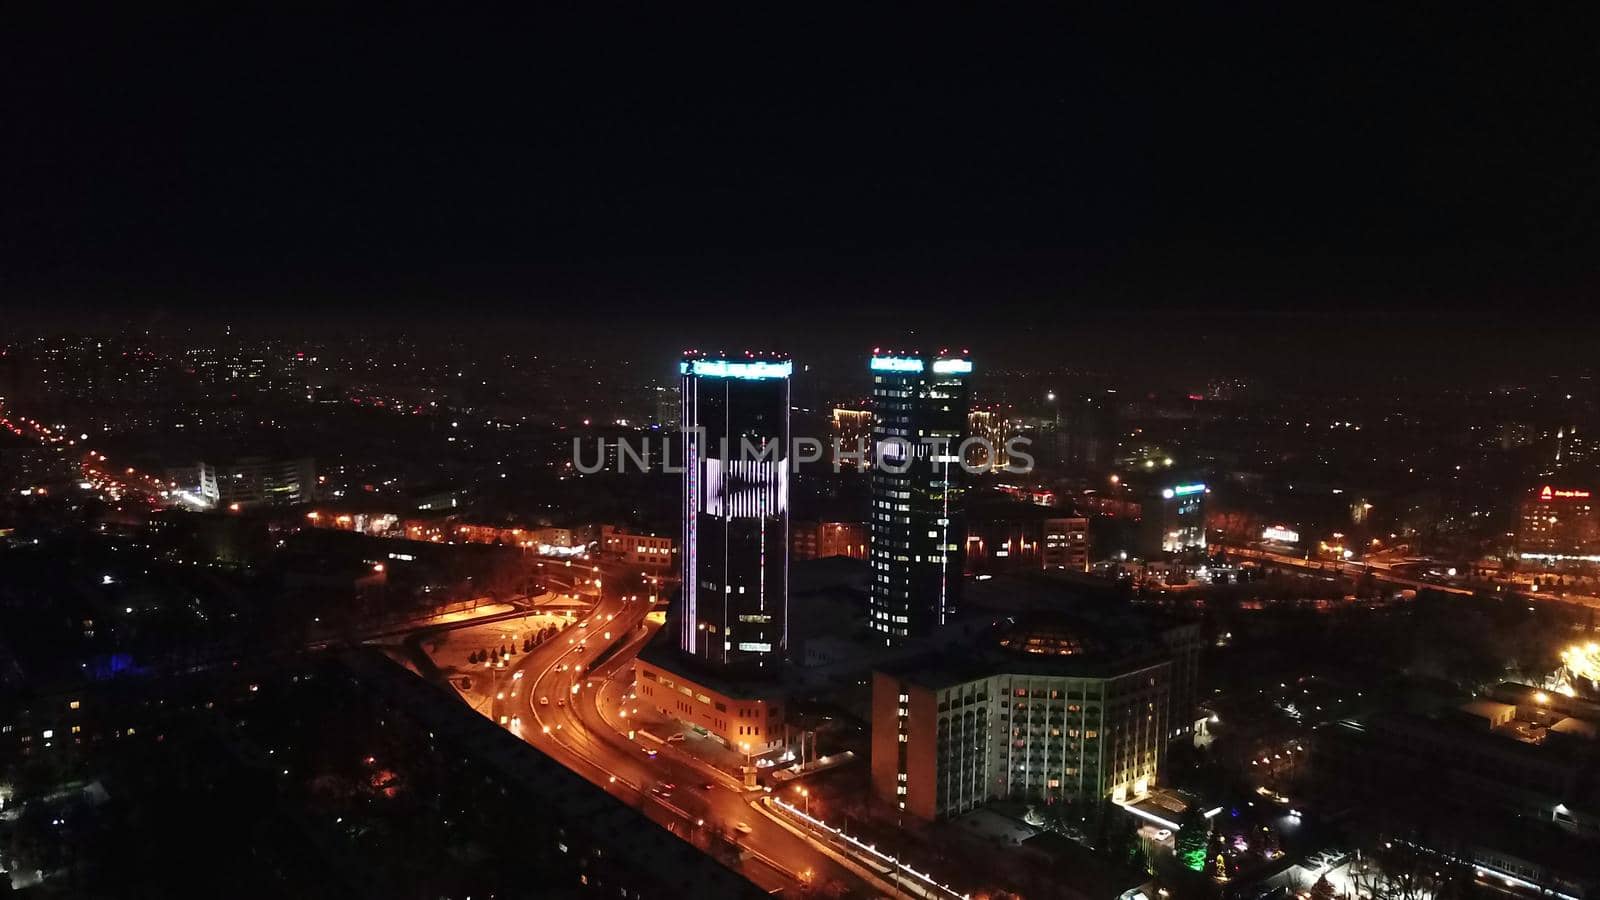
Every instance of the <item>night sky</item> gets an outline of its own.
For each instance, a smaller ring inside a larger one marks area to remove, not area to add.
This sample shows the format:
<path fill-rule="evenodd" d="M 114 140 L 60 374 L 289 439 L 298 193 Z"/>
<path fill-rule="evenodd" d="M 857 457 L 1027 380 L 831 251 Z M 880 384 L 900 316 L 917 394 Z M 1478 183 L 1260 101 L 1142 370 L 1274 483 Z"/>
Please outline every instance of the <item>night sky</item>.
<path fill-rule="evenodd" d="M 1592 30 L 1521 5 L 1500 19 L 1456 11 L 1430 18 L 1328 6 L 1320 16 L 1298 6 L 1239 12 L 1195 9 L 1118 17 L 926 19 L 915 13 L 691 20 L 676 9 L 610 8 L 592 18 L 197 18 L 175 13 L 134 20 L 62 11 L 56 21 L 10 21 L 0 42 L 0 303 L 16 311 L 216 313 L 269 317 L 286 310 L 437 322 L 504 318 L 659 325 L 700 307 L 726 322 L 1026 330 L 1039 335 L 1103 316 L 1418 316 L 1493 322 L 1591 311 L 1600 281 L 1595 50 Z"/>

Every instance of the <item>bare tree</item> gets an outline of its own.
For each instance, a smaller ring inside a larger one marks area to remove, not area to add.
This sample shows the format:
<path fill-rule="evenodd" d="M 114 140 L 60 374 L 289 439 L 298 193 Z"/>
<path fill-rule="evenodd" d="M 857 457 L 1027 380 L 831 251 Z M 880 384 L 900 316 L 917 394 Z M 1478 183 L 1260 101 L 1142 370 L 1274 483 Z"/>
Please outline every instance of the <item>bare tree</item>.
<path fill-rule="evenodd" d="M 1349 877 L 1354 893 L 1369 896 L 1377 900 L 1453 900 L 1464 896 L 1471 880 L 1471 871 L 1436 854 L 1426 853 L 1410 842 L 1398 839 L 1387 839 L 1350 864 Z"/>

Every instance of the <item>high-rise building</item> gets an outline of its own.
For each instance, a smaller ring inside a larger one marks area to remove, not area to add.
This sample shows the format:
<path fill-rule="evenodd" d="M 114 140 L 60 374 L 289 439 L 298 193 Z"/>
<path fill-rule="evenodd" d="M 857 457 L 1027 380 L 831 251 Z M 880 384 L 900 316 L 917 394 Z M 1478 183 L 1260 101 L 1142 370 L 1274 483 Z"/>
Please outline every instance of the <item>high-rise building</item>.
<path fill-rule="evenodd" d="M 1574 425 L 1557 429 L 1553 458 L 1548 473 L 1582 477 L 1594 474 L 1598 453 L 1595 439 L 1586 432 L 1580 433 L 1580 428 Z"/>
<path fill-rule="evenodd" d="M 1190 623 L 1147 628 L 1112 639 L 1092 626 L 1071 619 L 1040 616 L 999 633 L 997 647 L 977 646 L 962 654 L 930 653 L 890 663 L 874 672 L 871 714 L 871 777 L 877 798 L 926 820 L 951 818 L 998 799 L 1035 802 L 1135 800 L 1157 784 L 1169 741 L 1181 731 L 1189 711 L 1180 693 L 1189 689 L 1179 671 L 1186 657 L 1198 658 L 1199 626 Z"/>
<path fill-rule="evenodd" d="M 291 505 L 313 502 L 319 497 L 315 461 L 311 458 L 270 459 L 259 457 L 251 457 L 220 465 L 201 462 L 166 469 L 167 479 L 177 497 L 194 506 L 205 507 L 241 508 L 268 505 Z"/>
<path fill-rule="evenodd" d="M 1090 556 L 1088 538 L 1088 519 L 1083 517 L 1050 518 L 1044 522 L 1044 545 L 1040 557 L 1041 566 L 1047 570 L 1067 570 L 1085 572 L 1089 570 Z"/>
<path fill-rule="evenodd" d="M 1521 504 L 1516 548 L 1521 558 L 1549 563 L 1576 562 L 1587 563 L 1600 562 L 1600 504 L 1591 488 L 1560 484 L 1547 484 L 1531 490 Z"/>
<path fill-rule="evenodd" d="M 1141 530 L 1138 550 L 1142 557 L 1152 558 L 1164 553 L 1175 553 L 1206 546 L 1205 519 L 1205 498 L 1209 488 L 1202 482 L 1151 483 L 1141 498 Z"/>
<path fill-rule="evenodd" d="M 870 558 L 872 570 L 869 625 L 891 642 L 920 634 L 948 621 L 959 605 L 964 566 L 965 523 L 963 501 L 962 445 L 969 433 L 969 377 L 974 369 L 969 358 L 942 353 L 928 360 L 920 356 L 875 352 L 869 364 L 873 378 L 872 413 L 873 464 L 871 481 Z"/>
<path fill-rule="evenodd" d="M 870 465 L 869 453 L 865 452 L 870 442 L 872 415 L 870 410 L 836 407 L 832 411 L 831 426 L 833 441 L 829 451 L 834 455 L 831 461 L 837 470 L 850 468 L 864 472 Z"/>
<path fill-rule="evenodd" d="M 684 461 L 682 485 L 682 599 L 679 611 L 680 647 L 687 656 L 721 670 L 754 674 L 777 667 L 786 652 L 789 536 L 790 360 L 771 356 L 724 357 L 689 354 L 680 361 Z"/>
<path fill-rule="evenodd" d="M 791 524 L 791 551 L 793 560 L 811 560 L 838 556 L 854 559 L 867 559 L 867 527 L 861 522 L 834 522 L 804 521 Z"/>

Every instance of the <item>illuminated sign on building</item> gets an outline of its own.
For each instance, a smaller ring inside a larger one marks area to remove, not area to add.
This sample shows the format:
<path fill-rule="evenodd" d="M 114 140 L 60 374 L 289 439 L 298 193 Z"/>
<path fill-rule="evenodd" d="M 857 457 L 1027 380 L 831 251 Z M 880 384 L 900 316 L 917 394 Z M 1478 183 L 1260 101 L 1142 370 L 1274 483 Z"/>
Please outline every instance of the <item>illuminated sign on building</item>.
<path fill-rule="evenodd" d="M 704 460 L 705 492 L 702 511 L 726 519 L 759 519 L 787 512 L 789 466 L 779 460 L 723 460 L 708 456 Z"/>
<path fill-rule="evenodd" d="M 1557 499 L 1591 499 L 1591 491 L 1584 489 L 1555 489 L 1546 484 L 1539 493 L 1539 500 L 1544 501 L 1549 501 Z"/>
<path fill-rule="evenodd" d="M 793 363 L 789 361 L 774 362 L 761 360 L 747 361 L 737 361 L 718 359 L 696 359 L 680 361 L 680 374 L 692 374 L 696 376 L 713 378 L 774 379 L 789 378 L 792 374 Z"/>
<path fill-rule="evenodd" d="M 940 359 L 935 361 L 932 366 L 933 372 L 939 374 L 969 374 L 974 370 L 971 360 L 953 358 L 951 359 Z"/>
<path fill-rule="evenodd" d="M 920 358 L 875 356 L 870 360 L 870 369 L 874 371 L 895 372 L 923 372 L 925 363 Z"/>
<path fill-rule="evenodd" d="M 1291 544 L 1299 542 L 1300 536 L 1297 532 L 1282 525 L 1276 525 L 1265 528 L 1262 534 L 1263 540 L 1274 541 Z"/>
<path fill-rule="evenodd" d="M 1192 483 L 1190 484 L 1181 484 L 1171 488 L 1163 489 L 1162 494 L 1163 498 L 1168 499 L 1202 493 L 1206 492 L 1206 486 L 1202 483 Z"/>

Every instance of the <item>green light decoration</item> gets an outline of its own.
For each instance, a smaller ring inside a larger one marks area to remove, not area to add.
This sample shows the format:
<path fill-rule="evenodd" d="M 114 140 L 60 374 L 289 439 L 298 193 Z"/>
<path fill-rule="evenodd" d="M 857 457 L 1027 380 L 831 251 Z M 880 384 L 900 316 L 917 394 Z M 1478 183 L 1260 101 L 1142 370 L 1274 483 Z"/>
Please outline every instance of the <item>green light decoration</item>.
<path fill-rule="evenodd" d="M 1192 806 L 1180 819 L 1180 826 L 1174 842 L 1174 854 L 1189 869 L 1196 872 L 1204 871 L 1207 860 L 1207 848 L 1210 829 L 1210 822 Z"/>

